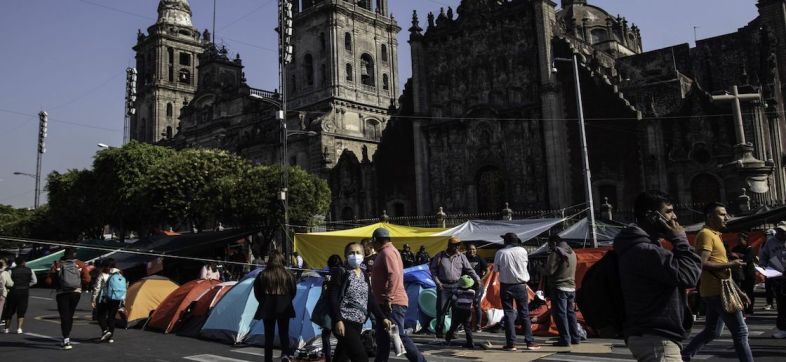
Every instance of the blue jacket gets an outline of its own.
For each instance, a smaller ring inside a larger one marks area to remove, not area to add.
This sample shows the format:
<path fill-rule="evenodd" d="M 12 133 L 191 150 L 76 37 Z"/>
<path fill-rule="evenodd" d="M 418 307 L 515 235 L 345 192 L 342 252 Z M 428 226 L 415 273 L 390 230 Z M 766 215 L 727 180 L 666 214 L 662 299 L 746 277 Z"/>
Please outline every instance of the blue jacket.
<path fill-rule="evenodd" d="M 626 318 L 623 330 L 625 337 L 652 334 L 662 336 L 679 343 L 689 336 L 693 321 L 687 303 L 686 289 L 695 287 L 698 282 L 701 269 L 701 259 L 692 249 L 685 234 L 669 235 L 666 239 L 672 241 L 673 251 L 663 248 L 638 226 L 631 225 L 621 231 L 614 240 L 614 249 L 618 254 L 620 279 L 625 308 Z"/>

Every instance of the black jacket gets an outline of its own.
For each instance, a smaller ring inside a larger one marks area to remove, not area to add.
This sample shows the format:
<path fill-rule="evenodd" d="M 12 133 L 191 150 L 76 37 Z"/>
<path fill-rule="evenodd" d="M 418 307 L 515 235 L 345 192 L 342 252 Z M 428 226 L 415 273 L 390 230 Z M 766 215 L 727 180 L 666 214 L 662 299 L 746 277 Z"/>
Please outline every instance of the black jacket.
<path fill-rule="evenodd" d="M 346 291 L 349 286 L 349 273 L 353 271 L 340 267 L 335 268 L 331 268 L 331 274 L 327 289 L 328 297 L 328 301 L 330 305 L 330 315 L 333 325 L 339 321 L 343 321 L 340 311 L 341 304 L 343 300 Z M 365 282 L 368 286 L 368 301 L 365 313 L 367 317 L 372 313 L 377 321 L 381 321 L 385 318 L 381 310 L 379 305 L 375 302 L 375 298 L 372 291 L 368 274 L 362 271 Z"/>
<path fill-rule="evenodd" d="M 614 241 L 614 249 L 618 254 L 621 286 L 625 307 L 626 318 L 624 326 L 624 337 L 652 334 L 663 336 L 679 343 L 688 337 L 693 323 L 692 316 L 687 305 L 686 289 L 695 287 L 698 282 L 701 269 L 701 259 L 692 249 L 685 234 L 670 235 L 665 238 L 673 244 L 672 252 L 663 248 L 638 226 L 632 225 L 620 232 Z"/>

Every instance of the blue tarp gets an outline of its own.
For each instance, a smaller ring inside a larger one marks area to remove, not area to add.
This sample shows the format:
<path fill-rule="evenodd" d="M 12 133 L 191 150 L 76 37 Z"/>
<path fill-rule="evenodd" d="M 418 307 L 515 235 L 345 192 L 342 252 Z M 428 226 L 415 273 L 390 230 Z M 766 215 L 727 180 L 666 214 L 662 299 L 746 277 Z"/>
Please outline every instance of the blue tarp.
<path fill-rule="evenodd" d="M 403 270 L 405 284 L 413 283 L 417 284 L 426 289 L 430 288 L 434 288 L 437 286 L 433 280 L 429 270 L 428 264 L 424 264 L 422 265 L 414 266 Z"/>
<path fill-rule="evenodd" d="M 255 322 L 253 318 L 259 304 L 253 293 L 253 286 L 254 278 L 248 278 L 236 284 L 219 302 L 212 310 L 207 320 L 201 330 L 200 335 L 205 338 L 232 344 L 241 343 L 245 339 Z"/>

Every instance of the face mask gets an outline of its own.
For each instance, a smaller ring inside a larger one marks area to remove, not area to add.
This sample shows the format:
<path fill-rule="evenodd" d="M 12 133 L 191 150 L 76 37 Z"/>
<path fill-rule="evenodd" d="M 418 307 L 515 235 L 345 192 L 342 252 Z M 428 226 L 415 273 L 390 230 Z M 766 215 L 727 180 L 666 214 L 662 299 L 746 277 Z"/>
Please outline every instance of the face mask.
<path fill-rule="evenodd" d="M 352 268 L 356 268 L 362 264 L 363 260 L 364 259 L 362 255 L 358 254 L 352 254 L 347 257 L 347 261 L 350 267 Z"/>

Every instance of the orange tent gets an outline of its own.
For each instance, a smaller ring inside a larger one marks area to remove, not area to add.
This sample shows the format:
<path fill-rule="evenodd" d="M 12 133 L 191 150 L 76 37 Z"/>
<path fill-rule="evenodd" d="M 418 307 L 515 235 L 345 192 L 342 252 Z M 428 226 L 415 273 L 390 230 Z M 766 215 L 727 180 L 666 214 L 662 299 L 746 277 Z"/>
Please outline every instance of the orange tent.
<path fill-rule="evenodd" d="M 199 316 L 206 315 L 221 299 L 236 283 L 235 281 L 231 281 L 213 285 L 210 290 L 209 290 L 197 300 L 195 302 L 191 314 L 193 316 Z"/>
<path fill-rule="evenodd" d="M 197 300 L 207 292 L 215 285 L 219 284 L 220 281 L 199 279 L 201 280 L 194 280 L 183 285 L 168 295 L 166 299 L 159 305 L 153 313 L 149 322 L 148 326 L 155 329 L 162 330 L 166 333 L 171 332 L 175 324 L 180 318 L 182 311 L 186 309 L 192 302 Z"/>

